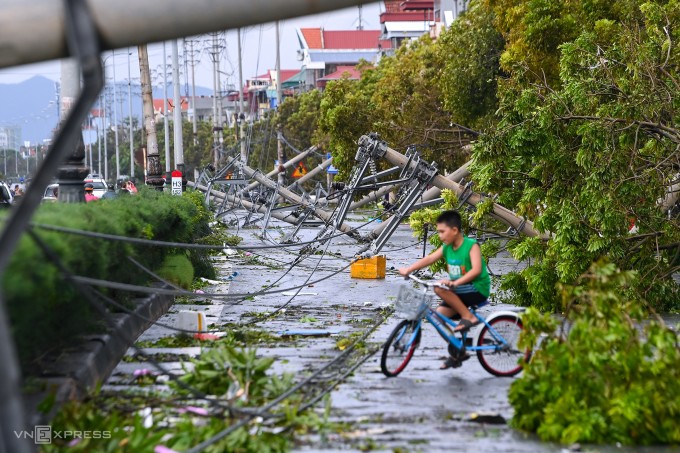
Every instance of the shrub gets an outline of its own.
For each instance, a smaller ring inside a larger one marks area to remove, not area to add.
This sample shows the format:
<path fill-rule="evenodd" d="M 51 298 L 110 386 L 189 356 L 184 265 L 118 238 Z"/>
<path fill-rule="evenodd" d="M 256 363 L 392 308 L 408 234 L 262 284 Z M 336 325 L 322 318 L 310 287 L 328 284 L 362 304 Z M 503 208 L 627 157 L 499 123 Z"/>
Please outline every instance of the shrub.
<path fill-rule="evenodd" d="M 59 349 L 81 334 L 93 331 L 101 322 L 84 299 L 45 256 L 28 236 L 23 236 L 3 277 L 2 284 L 14 336 L 24 371 L 39 366 L 37 362 L 45 354 Z M 58 203 L 41 205 L 33 218 L 34 224 L 52 225 L 81 230 L 138 238 L 190 243 L 208 232 L 205 208 L 191 197 L 176 197 L 150 190 L 142 190 L 135 196 L 84 204 L 64 204 Z M 100 279 L 143 285 L 152 279 L 127 258 L 133 258 L 149 269 L 157 269 L 167 256 L 174 255 L 179 251 L 171 248 L 121 242 L 35 228 L 36 233 L 58 256 L 70 273 Z M 206 252 L 189 251 L 190 260 L 206 263 L 203 268 L 209 268 Z M 127 293 L 102 290 L 120 302 L 131 296 Z"/>
<path fill-rule="evenodd" d="M 629 297 L 638 278 L 634 272 L 620 272 L 612 263 L 598 262 L 574 286 L 560 286 L 566 317 L 561 326 L 557 320 L 532 308 L 524 316 L 523 346 L 535 345 L 541 334 L 547 335 L 525 369 L 523 376 L 512 384 L 508 398 L 516 411 L 512 423 L 517 428 L 537 433 L 542 440 L 563 442 L 616 443 L 642 445 L 680 443 L 680 398 L 680 352 L 677 335 L 660 320 L 644 321 L 645 309 L 643 304 Z"/>

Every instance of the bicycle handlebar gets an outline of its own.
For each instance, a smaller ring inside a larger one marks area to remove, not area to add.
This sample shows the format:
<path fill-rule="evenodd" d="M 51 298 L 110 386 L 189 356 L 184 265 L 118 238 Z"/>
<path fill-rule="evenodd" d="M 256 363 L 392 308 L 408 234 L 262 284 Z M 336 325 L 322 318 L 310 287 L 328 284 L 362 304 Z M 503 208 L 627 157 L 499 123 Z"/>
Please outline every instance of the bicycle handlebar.
<path fill-rule="evenodd" d="M 446 289 L 450 289 L 450 287 L 446 285 L 442 284 L 438 282 L 428 282 L 421 279 L 417 277 L 412 274 L 409 274 L 409 275 L 405 277 L 423 285 L 427 287 L 437 287 Z"/>

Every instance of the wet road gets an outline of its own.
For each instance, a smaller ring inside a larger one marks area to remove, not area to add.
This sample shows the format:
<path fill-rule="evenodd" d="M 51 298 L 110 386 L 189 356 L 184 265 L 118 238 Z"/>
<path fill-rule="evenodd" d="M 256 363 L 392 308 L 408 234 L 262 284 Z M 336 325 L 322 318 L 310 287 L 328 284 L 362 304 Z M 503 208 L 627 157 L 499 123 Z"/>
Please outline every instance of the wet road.
<path fill-rule="evenodd" d="M 379 353 L 370 357 L 344 382 L 331 392 L 331 421 L 348 423 L 324 434 L 303 437 L 295 450 L 307 452 L 361 451 L 428 452 L 445 451 L 544 452 L 563 451 L 565 447 L 541 442 L 534 437 L 515 431 L 502 421 L 512 418 L 512 408 L 507 401 L 507 392 L 514 378 L 496 378 L 484 371 L 474 356 L 457 369 L 438 370 L 446 352 L 444 343 L 431 326 L 426 326 L 420 346 L 409 365 L 398 378 L 386 378 L 379 370 Z M 386 246 L 388 276 L 382 280 L 351 279 L 348 269 L 327 280 L 304 287 L 295 298 L 294 291 L 253 297 L 236 304 L 213 301 L 207 305 L 177 305 L 163 320 L 172 325 L 179 309 L 204 310 L 209 322 L 218 325 L 252 323 L 252 327 L 266 330 L 276 336 L 256 346 L 260 354 L 277 358 L 272 371 L 293 373 L 302 378 L 341 354 L 342 348 L 384 316 L 383 308 L 391 306 L 404 280 L 389 269 L 397 269 L 422 256 L 422 242 L 417 242 L 407 225 L 401 225 Z M 205 288 L 206 292 L 244 293 L 262 290 L 282 277 L 273 289 L 288 288 L 317 280 L 347 265 L 361 245 L 346 237 L 332 239 L 325 255 L 325 246 L 288 271 L 300 247 L 261 250 L 247 256 L 235 255 L 218 258 L 221 281 L 236 271 L 240 274 L 224 284 Z M 263 240 L 261 228 L 239 230 L 243 246 L 272 244 L 290 230 L 285 223 L 273 221 Z M 366 350 L 381 346 L 399 319 L 398 315 L 392 315 L 368 339 Z M 108 384 L 108 388 L 114 388 L 144 363 L 121 363 Z M 489 264 L 494 273 L 501 274 L 518 268 L 518 263 L 504 255 Z M 140 340 L 151 340 L 172 334 L 165 329 L 154 326 Z M 313 239 L 319 228 L 303 228 L 298 236 L 303 240 Z M 199 354 L 200 348 L 172 348 L 169 352 L 188 355 Z M 472 420 L 472 414 L 493 415 L 491 422 L 481 423 Z M 645 451 L 606 447 L 588 451 Z M 366 221 L 355 214 L 350 217 L 350 224 L 357 225 Z M 181 373 L 178 362 L 165 364 L 171 370 Z M 510 307 L 498 305 L 480 311 L 484 313 Z M 648 449 L 655 452 L 672 451 L 665 449 Z M 365 234 L 374 226 L 361 229 Z M 268 315 L 279 309 L 275 316 Z"/>

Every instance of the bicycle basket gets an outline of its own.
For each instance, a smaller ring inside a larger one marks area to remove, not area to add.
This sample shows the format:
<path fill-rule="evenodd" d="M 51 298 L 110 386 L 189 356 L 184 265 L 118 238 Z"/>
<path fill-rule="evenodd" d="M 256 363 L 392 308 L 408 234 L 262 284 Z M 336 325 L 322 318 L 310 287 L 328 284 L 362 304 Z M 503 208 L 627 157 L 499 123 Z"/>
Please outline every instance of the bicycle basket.
<path fill-rule="evenodd" d="M 427 308 L 432 297 L 431 295 L 420 290 L 415 289 L 409 285 L 401 285 L 395 304 L 395 311 L 401 314 L 406 320 L 415 320 L 422 316 Z"/>

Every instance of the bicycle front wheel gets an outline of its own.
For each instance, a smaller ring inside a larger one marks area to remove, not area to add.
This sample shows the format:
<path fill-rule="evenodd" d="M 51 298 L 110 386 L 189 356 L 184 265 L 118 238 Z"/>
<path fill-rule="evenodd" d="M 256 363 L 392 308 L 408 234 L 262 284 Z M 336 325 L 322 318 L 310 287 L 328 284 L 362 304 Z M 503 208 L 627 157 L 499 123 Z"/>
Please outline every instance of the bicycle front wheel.
<path fill-rule="evenodd" d="M 488 349 L 477 350 L 477 356 L 480 363 L 485 370 L 494 376 L 505 377 L 513 376 L 521 372 L 523 363 L 529 360 L 531 354 L 530 350 L 520 351 L 518 347 L 518 342 L 523 326 L 519 316 L 503 315 L 489 321 L 489 326 L 484 326 L 479 335 L 477 345 Z"/>
<path fill-rule="evenodd" d="M 402 320 L 392 332 L 385 344 L 382 352 L 381 361 L 381 371 L 388 377 L 394 377 L 403 371 L 411 359 L 420 341 L 420 323 L 415 321 Z"/>

